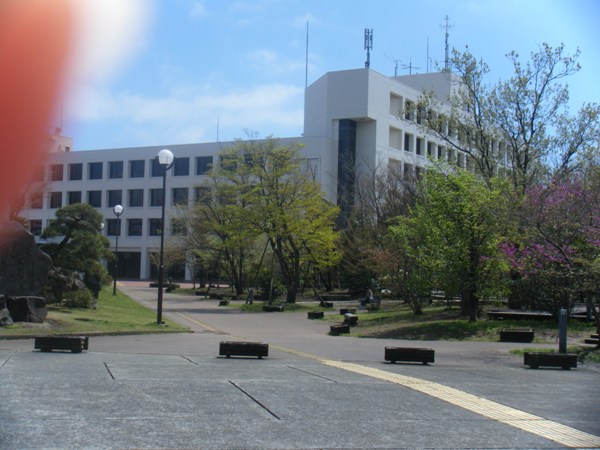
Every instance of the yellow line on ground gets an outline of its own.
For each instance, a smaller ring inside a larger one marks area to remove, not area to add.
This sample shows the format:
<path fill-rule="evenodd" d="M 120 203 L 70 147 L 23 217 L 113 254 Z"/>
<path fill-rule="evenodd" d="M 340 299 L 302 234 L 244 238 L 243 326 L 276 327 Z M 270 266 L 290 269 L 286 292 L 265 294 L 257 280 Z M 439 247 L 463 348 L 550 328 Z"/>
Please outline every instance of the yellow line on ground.
<path fill-rule="evenodd" d="M 567 447 L 586 448 L 595 448 L 600 447 L 600 437 L 557 423 L 499 403 L 446 386 L 440 384 L 356 364 L 318 358 L 322 363 L 329 366 L 387 381 L 418 391 L 480 415 L 556 442 Z"/>
<path fill-rule="evenodd" d="M 192 318 L 190 316 L 177 312 L 173 313 L 184 319 L 194 324 L 199 326 L 204 329 L 211 332 L 219 333 L 223 333 L 222 331 L 209 325 L 205 323 Z"/>
<path fill-rule="evenodd" d="M 400 385 L 417 391 L 496 421 L 556 442 L 566 447 L 581 448 L 600 448 L 600 437 L 543 418 L 496 402 L 437 383 L 424 380 L 353 363 L 331 360 L 322 357 L 297 350 L 276 345 L 269 345 L 274 349 L 308 359 L 315 360 L 329 366 Z M 224 333 L 223 331 L 181 313 L 175 313 L 181 317 L 211 332 Z M 235 339 L 244 339 L 236 336 L 228 335 Z"/>

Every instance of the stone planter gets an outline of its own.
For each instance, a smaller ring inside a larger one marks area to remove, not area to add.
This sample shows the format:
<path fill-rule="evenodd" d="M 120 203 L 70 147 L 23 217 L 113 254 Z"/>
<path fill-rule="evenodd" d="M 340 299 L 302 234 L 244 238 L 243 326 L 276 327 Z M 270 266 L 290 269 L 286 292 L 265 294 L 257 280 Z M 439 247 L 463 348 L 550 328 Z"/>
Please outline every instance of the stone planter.
<path fill-rule="evenodd" d="M 545 367 L 559 367 L 565 370 L 577 367 L 577 354 L 560 353 L 525 352 L 524 355 L 524 364 L 529 366 L 533 369 L 537 369 L 542 366 Z"/>
<path fill-rule="evenodd" d="M 334 325 L 330 326 L 330 334 L 334 336 L 336 336 L 342 334 L 346 334 L 350 333 L 350 326 L 346 324 L 341 324 L 339 325 Z"/>
<path fill-rule="evenodd" d="M 307 316 L 308 319 L 319 319 L 324 318 L 324 312 L 322 311 L 308 311 Z"/>
<path fill-rule="evenodd" d="M 284 305 L 263 305 L 263 306 L 262 310 L 265 312 L 283 312 L 284 310 Z"/>
<path fill-rule="evenodd" d="M 434 350 L 429 348 L 394 347 L 385 347 L 385 360 L 390 361 L 393 365 L 396 361 L 409 362 L 420 362 L 425 365 L 434 362 Z"/>
<path fill-rule="evenodd" d="M 344 324 L 346 324 L 352 326 L 357 325 L 358 323 L 358 316 L 354 314 L 346 313 L 344 316 Z"/>
<path fill-rule="evenodd" d="M 500 331 L 500 341 L 505 342 L 519 342 L 528 343 L 533 341 L 534 337 L 534 331 L 531 329 L 504 329 Z"/>
<path fill-rule="evenodd" d="M 229 358 L 232 356 L 255 356 L 261 359 L 268 356 L 268 343 L 258 342 L 230 341 L 221 341 L 219 349 L 219 355 Z"/>

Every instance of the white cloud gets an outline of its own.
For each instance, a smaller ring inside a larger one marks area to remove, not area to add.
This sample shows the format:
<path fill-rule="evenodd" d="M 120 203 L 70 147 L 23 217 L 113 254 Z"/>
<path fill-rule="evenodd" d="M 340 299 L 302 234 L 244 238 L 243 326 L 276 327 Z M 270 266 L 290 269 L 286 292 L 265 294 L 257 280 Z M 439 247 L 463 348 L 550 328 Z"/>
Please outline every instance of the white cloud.
<path fill-rule="evenodd" d="M 296 86 L 280 84 L 270 84 L 258 86 L 247 90 L 224 91 L 216 92 L 212 87 L 185 86 L 164 96 L 148 97 L 129 91 L 124 91 L 114 94 L 102 89 L 81 92 L 81 97 L 76 104 L 70 105 L 72 118 L 82 123 L 105 122 L 119 123 L 121 128 L 125 128 L 130 136 L 136 136 L 140 144 L 201 142 L 216 140 L 217 119 L 219 123 L 221 140 L 230 140 L 244 136 L 244 129 L 254 130 L 264 136 L 272 134 L 282 137 L 278 130 L 293 129 L 296 136 L 301 132 L 303 124 L 303 89 Z"/>
<path fill-rule="evenodd" d="M 304 71 L 305 62 L 303 58 L 294 59 L 289 58 L 269 49 L 256 49 L 246 53 L 245 58 L 250 64 L 252 68 L 271 74 L 278 74 L 298 72 Z"/>

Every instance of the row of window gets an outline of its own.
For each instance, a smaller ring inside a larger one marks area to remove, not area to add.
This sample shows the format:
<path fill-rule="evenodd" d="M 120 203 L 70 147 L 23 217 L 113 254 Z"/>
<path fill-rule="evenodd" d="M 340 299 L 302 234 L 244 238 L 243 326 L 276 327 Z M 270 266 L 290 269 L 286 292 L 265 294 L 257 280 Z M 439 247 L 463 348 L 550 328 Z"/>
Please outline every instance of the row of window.
<path fill-rule="evenodd" d="M 128 178 L 144 178 L 146 175 L 146 160 L 132 160 L 128 161 Z M 107 179 L 120 179 L 124 178 L 124 171 L 125 165 L 124 161 L 110 161 L 106 163 L 106 171 Z M 190 157 L 181 157 L 174 159 L 172 171 L 174 176 L 188 176 L 190 173 Z M 87 165 L 87 180 L 102 180 L 104 177 L 105 162 L 89 162 Z M 201 156 L 195 158 L 195 175 L 202 175 L 207 174 L 211 168 L 213 163 L 213 156 Z M 72 163 L 67 165 L 67 172 L 66 176 L 69 181 L 74 181 L 83 180 L 84 170 L 84 163 Z M 51 164 L 49 175 L 50 181 L 63 181 L 65 178 L 65 165 L 61 164 Z M 163 175 L 163 169 L 156 158 L 149 160 L 150 173 L 152 177 L 159 177 Z M 37 181 L 43 181 L 43 170 L 40 170 Z"/>
<path fill-rule="evenodd" d="M 126 191 L 126 199 L 123 198 L 123 190 L 118 189 L 102 191 L 103 190 L 93 190 L 85 191 L 85 199 L 83 191 L 66 191 L 66 199 L 63 198 L 63 192 L 59 191 L 52 191 L 48 193 L 48 209 L 57 209 L 69 204 L 82 203 L 87 203 L 96 208 L 103 207 L 102 199 L 105 198 L 104 207 L 113 207 L 118 204 L 128 207 L 142 207 L 147 206 L 154 207 L 158 207 L 162 206 L 163 200 L 163 188 L 151 188 L 147 190 L 147 200 L 145 200 L 145 189 L 130 189 Z M 178 205 L 187 206 L 189 202 L 189 188 L 185 187 L 180 187 L 176 188 L 171 188 L 171 205 Z M 43 192 L 38 192 L 30 195 L 30 208 L 35 209 L 43 209 Z M 210 187 L 194 187 L 194 199 L 198 202 L 206 198 L 210 193 Z M 127 200 L 126 204 L 123 200 Z"/>
<path fill-rule="evenodd" d="M 143 236 L 143 219 L 139 218 L 130 218 L 125 220 L 115 219 L 107 219 L 105 228 L 107 236 L 121 236 L 121 222 L 125 223 L 126 227 L 126 235 L 132 237 L 139 237 Z M 184 220 L 177 218 L 172 218 L 170 232 L 171 236 L 187 236 L 187 229 Z M 147 236 L 160 236 L 162 232 L 162 219 L 158 218 L 147 219 Z M 30 232 L 34 235 L 39 236 L 42 231 L 42 220 L 29 220 Z"/>

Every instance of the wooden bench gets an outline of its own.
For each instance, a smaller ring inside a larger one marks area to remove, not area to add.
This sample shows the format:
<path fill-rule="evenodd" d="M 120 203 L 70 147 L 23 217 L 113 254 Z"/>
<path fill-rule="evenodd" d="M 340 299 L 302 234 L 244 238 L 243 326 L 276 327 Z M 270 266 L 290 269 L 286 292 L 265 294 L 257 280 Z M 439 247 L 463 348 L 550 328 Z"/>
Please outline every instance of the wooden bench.
<path fill-rule="evenodd" d="M 420 362 L 425 365 L 434 362 L 434 350 L 429 348 L 396 347 L 385 347 L 385 360 L 390 361 L 393 365 L 396 361 L 409 362 Z"/>
<path fill-rule="evenodd" d="M 35 337 L 34 344 L 34 349 L 38 349 L 43 352 L 50 352 L 53 350 L 69 350 L 73 353 L 80 353 L 84 350 L 88 350 L 88 343 L 89 345 L 88 337 L 84 336 L 41 336 Z"/>
<path fill-rule="evenodd" d="M 546 367 L 559 367 L 565 370 L 577 367 L 577 354 L 571 353 L 554 353 L 532 352 L 526 352 L 524 355 L 524 364 L 529 366 L 533 369 L 537 369 L 541 366 Z"/>
<path fill-rule="evenodd" d="M 330 334 L 336 336 L 341 334 L 345 334 L 350 333 L 350 326 L 347 324 L 340 324 L 336 325 L 331 325 L 330 328 Z"/>
<path fill-rule="evenodd" d="M 505 342 L 517 342 L 528 343 L 533 341 L 534 337 L 534 331 L 531 329 L 502 329 L 500 332 L 500 341 Z"/>
<path fill-rule="evenodd" d="M 218 306 L 228 306 L 229 304 L 229 300 L 219 300 Z"/>
<path fill-rule="evenodd" d="M 324 312 L 322 311 L 307 311 L 308 319 L 317 319 L 324 318 Z"/>
<path fill-rule="evenodd" d="M 255 356 L 261 359 L 268 356 L 268 343 L 256 342 L 232 341 L 221 341 L 219 348 L 219 355 L 229 358 L 233 355 L 238 356 Z"/>
<path fill-rule="evenodd" d="M 357 310 L 357 308 L 342 308 L 338 311 L 340 311 L 340 315 L 344 315 L 348 313 L 352 314 L 356 314 Z"/>

